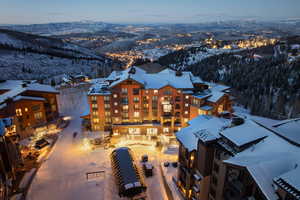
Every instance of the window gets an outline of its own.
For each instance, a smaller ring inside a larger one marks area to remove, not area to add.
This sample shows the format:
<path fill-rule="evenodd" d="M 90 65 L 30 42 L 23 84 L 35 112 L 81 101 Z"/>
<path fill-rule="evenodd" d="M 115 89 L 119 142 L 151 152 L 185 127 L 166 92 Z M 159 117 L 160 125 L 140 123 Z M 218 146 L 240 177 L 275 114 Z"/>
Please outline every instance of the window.
<path fill-rule="evenodd" d="M 218 106 L 218 113 L 222 113 L 224 110 L 224 105 L 222 104 Z"/>
<path fill-rule="evenodd" d="M 97 101 L 97 97 L 95 96 L 91 96 L 91 100 L 93 101 Z"/>
<path fill-rule="evenodd" d="M 22 109 L 18 108 L 20 109 L 16 109 L 16 115 L 18 116 L 22 116 Z"/>
<path fill-rule="evenodd" d="M 104 104 L 104 108 L 106 109 L 110 109 L 110 104 Z"/>
<path fill-rule="evenodd" d="M 134 97 L 133 101 L 136 103 L 140 102 L 139 101 L 139 97 Z"/>
<path fill-rule="evenodd" d="M 129 134 L 139 135 L 140 133 L 140 128 L 129 128 L 128 130 Z"/>
<path fill-rule="evenodd" d="M 163 132 L 165 133 L 169 133 L 169 128 L 163 128 Z"/>
<path fill-rule="evenodd" d="M 114 113 L 118 113 L 118 110 L 115 110 Z"/>
<path fill-rule="evenodd" d="M 97 104 L 92 104 L 92 108 L 98 108 Z"/>
<path fill-rule="evenodd" d="M 115 119 L 114 117 L 115 122 L 119 122 L 119 118 L 117 116 Z"/>
<path fill-rule="evenodd" d="M 42 119 L 43 115 L 42 116 L 42 112 L 36 112 L 35 114 L 34 112 L 34 117 L 37 121 L 38 120 Z"/>
<path fill-rule="evenodd" d="M 105 122 L 107 123 L 111 123 L 111 119 L 109 118 L 105 118 Z"/>
<path fill-rule="evenodd" d="M 172 105 L 170 104 L 167 104 L 163 105 L 163 111 L 166 112 L 171 112 L 172 108 Z"/>
<path fill-rule="evenodd" d="M 172 95 L 172 91 L 170 90 L 165 90 L 164 93 L 164 95 Z"/>
<path fill-rule="evenodd" d="M 35 105 L 31 107 L 32 111 L 39 111 L 40 109 L 40 105 Z"/>
<path fill-rule="evenodd" d="M 113 94 L 113 97 L 116 98 L 119 96 L 117 94 Z"/>
<path fill-rule="evenodd" d="M 127 94 L 128 93 L 128 89 L 126 88 L 122 88 L 121 90 L 122 94 Z"/>
<path fill-rule="evenodd" d="M 176 104 L 175 109 L 180 109 L 180 105 L 178 104 Z"/>
<path fill-rule="evenodd" d="M 104 96 L 104 101 L 109 101 L 110 99 L 110 97 L 108 96 Z"/>
<path fill-rule="evenodd" d="M 123 105 L 123 110 L 129 111 L 127 110 L 129 109 L 128 105 Z"/>
<path fill-rule="evenodd" d="M 158 100 L 158 96 L 152 96 L 152 100 L 155 101 L 157 101 Z"/>
<path fill-rule="evenodd" d="M 145 90 L 145 93 L 148 94 L 149 92 L 149 90 Z"/>
<path fill-rule="evenodd" d="M 28 113 L 28 108 L 27 107 L 24 109 L 26 113 L 27 111 Z"/>
<path fill-rule="evenodd" d="M 198 111 L 199 116 L 200 115 L 206 115 L 207 113 L 208 112 L 200 109 Z"/>
<path fill-rule="evenodd" d="M 119 104 L 116 102 L 114 102 L 114 106 L 117 106 Z"/>
<path fill-rule="evenodd" d="M 98 112 L 96 111 L 91 112 L 93 113 L 93 116 L 97 117 L 98 116 Z"/>
<path fill-rule="evenodd" d="M 189 121 L 188 118 L 184 118 L 184 122 L 187 123 Z"/>
<path fill-rule="evenodd" d="M 122 104 L 128 104 L 128 98 L 127 97 L 123 97 L 122 100 Z"/>
<path fill-rule="evenodd" d="M 183 112 L 186 114 L 188 114 L 188 111 Z"/>
<path fill-rule="evenodd" d="M 158 131 L 157 128 L 147 128 L 147 135 L 157 135 Z"/>
<path fill-rule="evenodd" d="M 154 94 L 158 94 L 158 90 L 154 90 Z"/>
<path fill-rule="evenodd" d="M 189 99 L 189 96 L 187 95 L 186 94 L 185 99 Z"/>
<path fill-rule="evenodd" d="M 139 104 L 134 104 L 134 109 L 139 109 Z"/>
<path fill-rule="evenodd" d="M 93 121 L 95 123 L 99 123 L 99 118 L 94 118 Z"/>
<path fill-rule="evenodd" d="M 107 111 L 105 112 L 105 116 L 108 116 L 106 117 L 111 116 L 111 113 Z"/>
<path fill-rule="evenodd" d="M 122 114 L 122 118 L 124 118 L 128 119 L 129 115 L 128 116 L 128 112 L 123 112 Z"/>
<path fill-rule="evenodd" d="M 134 117 L 139 117 L 139 112 L 134 112 Z"/>
<path fill-rule="evenodd" d="M 134 88 L 133 91 L 133 95 L 138 95 L 139 93 L 139 88 Z"/>
<path fill-rule="evenodd" d="M 56 105 L 51 105 L 51 109 L 54 113 L 57 109 L 56 108 Z"/>
<path fill-rule="evenodd" d="M 185 107 L 189 107 L 189 104 L 187 103 L 186 102 Z"/>

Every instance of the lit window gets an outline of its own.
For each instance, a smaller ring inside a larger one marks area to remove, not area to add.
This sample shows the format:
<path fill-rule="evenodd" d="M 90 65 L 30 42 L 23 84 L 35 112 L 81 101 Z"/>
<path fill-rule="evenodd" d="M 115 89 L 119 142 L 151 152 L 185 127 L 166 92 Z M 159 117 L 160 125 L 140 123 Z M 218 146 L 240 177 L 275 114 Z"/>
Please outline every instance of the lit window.
<path fill-rule="evenodd" d="M 18 116 L 22 116 L 22 110 L 20 109 L 16 109 L 16 115 Z"/>
<path fill-rule="evenodd" d="M 158 133 L 158 132 L 157 128 L 147 128 L 147 135 L 157 135 Z"/>
<path fill-rule="evenodd" d="M 104 101 L 109 101 L 110 99 L 110 97 L 108 96 L 104 96 Z"/>
<path fill-rule="evenodd" d="M 54 113 L 57 109 L 56 108 L 56 105 L 51 105 L 51 109 Z"/>
<path fill-rule="evenodd" d="M 24 109 L 26 113 L 27 111 L 28 113 L 28 108 L 27 107 Z"/>
<path fill-rule="evenodd" d="M 133 101 L 137 103 L 139 102 L 139 97 L 134 97 Z"/>
<path fill-rule="evenodd" d="M 139 117 L 139 112 L 134 112 L 134 117 Z"/>
<path fill-rule="evenodd" d="M 184 118 L 184 121 L 185 123 L 189 121 L 188 118 Z"/>
<path fill-rule="evenodd" d="M 172 110 L 172 105 L 170 104 L 164 104 L 163 107 L 163 111 L 166 112 L 171 112 Z"/>
<path fill-rule="evenodd" d="M 97 104 L 92 104 L 92 108 L 98 108 Z"/>
<path fill-rule="evenodd" d="M 157 94 L 158 92 L 158 90 L 154 90 L 154 94 Z"/>
<path fill-rule="evenodd" d="M 107 110 L 108 109 L 110 108 L 110 104 L 104 104 L 104 106 Z"/>
<path fill-rule="evenodd" d="M 94 118 L 93 121 L 95 123 L 99 123 L 99 118 Z"/>
<path fill-rule="evenodd" d="M 139 104 L 134 104 L 134 109 L 139 109 Z"/>
<path fill-rule="evenodd" d="M 128 110 L 129 109 L 128 105 L 124 105 L 123 108 L 123 110 Z"/>
<path fill-rule="evenodd" d="M 163 127 L 163 132 L 165 133 L 169 133 L 169 128 L 165 127 L 164 129 Z"/>
<path fill-rule="evenodd" d="M 92 101 L 96 101 L 97 99 L 97 97 L 95 96 L 93 96 L 91 97 Z"/>
<path fill-rule="evenodd" d="M 116 102 L 114 102 L 114 105 L 117 106 L 119 104 Z"/>
<path fill-rule="evenodd" d="M 127 88 L 122 88 L 121 91 L 122 89 L 122 94 L 127 94 L 128 92 Z"/>
<path fill-rule="evenodd" d="M 222 104 L 218 106 L 218 113 L 222 113 L 224 110 L 224 105 Z"/>
<path fill-rule="evenodd" d="M 34 117 L 37 121 L 38 120 L 42 119 L 43 115 L 42 116 L 42 112 L 36 112 L 38 113 L 34 113 Z"/>
<path fill-rule="evenodd" d="M 185 106 L 186 107 L 188 107 L 190 105 L 186 103 Z"/>
<path fill-rule="evenodd" d="M 188 114 L 188 111 L 185 111 L 185 114 Z"/>
<path fill-rule="evenodd" d="M 113 97 L 116 98 L 119 96 L 116 94 L 114 94 Z"/>
<path fill-rule="evenodd" d="M 116 113 L 118 113 L 118 110 L 113 111 Z"/>
<path fill-rule="evenodd" d="M 105 112 L 105 116 L 110 116 L 112 114 L 109 112 Z"/>
<path fill-rule="evenodd" d="M 119 118 L 117 117 L 113 119 L 117 122 L 119 121 Z"/>
<path fill-rule="evenodd" d="M 206 115 L 207 113 L 208 112 L 200 109 L 198 111 L 199 116 L 200 115 Z"/>
<path fill-rule="evenodd" d="M 147 90 L 145 90 L 145 93 L 148 94 L 150 92 Z"/>
<path fill-rule="evenodd" d="M 140 128 L 129 128 L 128 130 L 129 134 L 138 135 L 140 134 Z"/>
<path fill-rule="evenodd" d="M 190 99 L 189 98 L 188 94 L 187 96 L 185 96 L 186 99 Z"/>

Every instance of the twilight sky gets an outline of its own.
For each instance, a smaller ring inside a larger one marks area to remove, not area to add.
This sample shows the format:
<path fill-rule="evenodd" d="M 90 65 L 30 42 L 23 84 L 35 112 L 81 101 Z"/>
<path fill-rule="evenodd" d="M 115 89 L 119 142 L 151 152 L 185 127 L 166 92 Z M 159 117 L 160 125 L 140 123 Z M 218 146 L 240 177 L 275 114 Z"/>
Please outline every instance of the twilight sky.
<path fill-rule="evenodd" d="M 122 23 L 149 23 L 153 22 L 172 23 L 190 23 L 223 20 L 248 19 L 273 20 L 291 18 L 300 18 L 300 0 L 0 0 L 0 24 L 20 24 L 35 23 L 58 22 L 89 20 Z"/>

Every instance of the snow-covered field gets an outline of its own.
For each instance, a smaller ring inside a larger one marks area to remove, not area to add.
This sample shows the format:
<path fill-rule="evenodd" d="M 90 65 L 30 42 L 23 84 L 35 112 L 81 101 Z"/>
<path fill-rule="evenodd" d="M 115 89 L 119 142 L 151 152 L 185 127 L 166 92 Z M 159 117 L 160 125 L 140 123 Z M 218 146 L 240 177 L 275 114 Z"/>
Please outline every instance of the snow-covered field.
<path fill-rule="evenodd" d="M 89 150 L 83 148 L 83 136 L 81 133 L 81 122 L 80 115 L 86 112 L 88 108 L 86 93 L 87 88 L 83 86 L 80 88 L 70 88 L 62 90 L 59 100 L 59 106 L 63 115 L 72 117 L 71 123 L 67 128 L 63 130 L 57 142 L 50 153 L 48 158 L 38 170 L 27 195 L 27 200 L 79 200 L 83 199 L 90 200 L 117 200 L 121 199 L 117 194 L 117 190 L 114 181 L 111 170 L 109 155 L 112 149 L 104 150 L 105 149 Z M 134 145 L 129 146 L 134 152 L 137 162 L 143 154 L 148 153 L 149 161 L 155 166 L 154 176 L 150 178 L 146 178 L 147 190 L 147 199 L 156 200 L 165 200 L 166 197 L 159 168 L 160 163 L 166 160 L 172 161 L 176 160 L 176 154 L 172 155 L 162 153 L 157 151 L 153 146 L 143 145 Z M 89 172 L 101 171 L 105 171 L 102 175 L 95 179 L 87 180 L 86 173 Z M 76 131 L 80 134 L 74 139 L 72 134 Z"/>

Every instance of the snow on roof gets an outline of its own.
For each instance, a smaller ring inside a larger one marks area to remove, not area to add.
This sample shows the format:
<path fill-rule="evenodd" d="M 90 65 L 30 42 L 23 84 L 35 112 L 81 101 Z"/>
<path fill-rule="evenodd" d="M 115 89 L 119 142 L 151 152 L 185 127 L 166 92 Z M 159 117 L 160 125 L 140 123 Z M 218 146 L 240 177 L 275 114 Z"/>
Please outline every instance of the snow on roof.
<path fill-rule="evenodd" d="M 213 91 L 224 92 L 226 90 L 230 89 L 231 87 L 224 85 L 212 83 L 209 83 L 210 89 Z"/>
<path fill-rule="evenodd" d="M 0 109 L 2 109 L 6 107 L 8 105 L 4 103 L 5 104 L 1 104 L 0 107 Z"/>
<path fill-rule="evenodd" d="M 297 167 L 292 170 L 288 172 L 283 174 L 276 178 L 274 179 L 281 179 L 285 182 L 287 183 L 300 192 L 300 167 L 296 165 L 296 166 Z"/>
<path fill-rule="evenodd" d="M 203 106 L 201 106 L 200 109 L 206 111 L 212 110 L 213 108 L 213 106 L 205 105 Z"/>
<path fill-rule="evenodd" d="M 297 146 L 292 144 L 286 140 L 276 134 L 270 130 L 265 129 L 268 136 L 261 141 L 259 143 L 255 144 L 225 161 L 224 162 L 246 167 L 266 197 L 270 200 L 277 199 L 276 191 L 273 187 L 273 179 L 293 169 L 296 165 L 300 166 L 300 148 Z M 240 142 L 240 139 L 236 139 L 236 137 L 240 137 L 242 142 L 244 143 L 244 137 L 245 135 L 241 128 L 241 132 L 237 131 L 234 137 L 236 141 Z M 259 126 L 258 123 L 256 128 L 254 125 L 252 130 L 247 127 L 248 133 L 253 133 L 256 135 L 256 130 Z M 262 134 L 265 135 L 261 130 L 257 130 Z M 226 128 L 223 132 L 227 131 Z"/>
<path fill-rule="evenodd" d="M 264 195 L 270 200 L 279 199 L 273 186 L 273 179 L 277 176 L 286 172 L 294 168 L 297 159 L 297 155 L 293 153 L 289 154 L 285 152 L 280 152 L 275 154 L 271 152 L 261 155 L 257 155 L 255 154 L 247 156 L 241 157 L 237 156 L 223 162 L 233 164 L 245 167 L 251 175 L 261 190 Z"/>
<path fill-rule="evenodd" d="M 229 140 L 237 146 L 240 147 L 244 145 L 258 140 L 268 136 L 270 132 L 266 129 L 258 125 L 254 122 L 250 120 L 244 120 L 246 121 L 242 124 L 237 126 L 223 130 L 221 134 L 223 136 Z"/>
<path fill-rule="evenodd" d="M 147 89 L 158 89 L 168 85 L 173 87 L 176 88 L 186 89 L 190 89 L 194 88 L 190 72 L 183 72 L 181 76 L 176 76 L 176 72 L 170 69 L 166 69 L 158 73 L 154 74 L 149 74 L 145 71 L 137 67 L 131 67 L 121 72 L 121 73 L 114 82 L 109 87 L 113 87 L 122 82 L 126 80 L 131 79 L 136 81 L 143 85 Z M 132 69 L 132 68 L 136 69 L 135 73 L 130 73 L 130 69 Z"/>
<path fill-rule="evenodd" d="M 189 122 L 190 126 L 183 128 L 179 131 L 176 134 L 177 139 L 182 143 L 182 145 L 190 151 L 196 150 L 197 148 L 198 141 L 199 139 L 204 142 L 208 142 L 216 139 L 220 137 L 219 133 L 221 129 L 222 129 L 228 124 L 228 120 L 211 116 L 207 117 L 202 115 L 200 115 Z"/>
<path fill-rule="evenodd" d="M 49 85 L 45 85 L 37 83 L 32 82 L 34 81 L 29 81 L 11 80 L 7 80 L 7 81 L 0 83 L 0 90 L 9 90 L 1 95 L 0 96 L 0 103 L 3 102 L 9 98 L 13 98 L 17 96 L 26 91 L 36 91 L 50 93 L 58 93 L 58 91 L 51 86 Z"/>
<path fill-rule="evenodd" d="M 31 100 L 40 101 L 44 101 L 47 99 L 39 97 L 23 96 L 19 96 L 21 95 L 17 96 L 14 98 L 13 99 L 14 101 L 25 100 Z"/>
<path fill-rule="evenodd" d="M 273 124 L 272 131 L 273 129 L 276 133 L 285 138 L 291 142 L 296 143 L 294 144 L 300 145 L 300 118 L 298 118 L 296 119 L 287 120 L 281 121 L 281 122 L 274 125 Z"/>
<path fill-rule="evenodd" d="M 214 102 L 214 103 L 219 101 L 225 94 L 223 92 L 213 91 L 212 90 L 211 95 L 208 99 L 208 101 L 213 102 Z"/>

